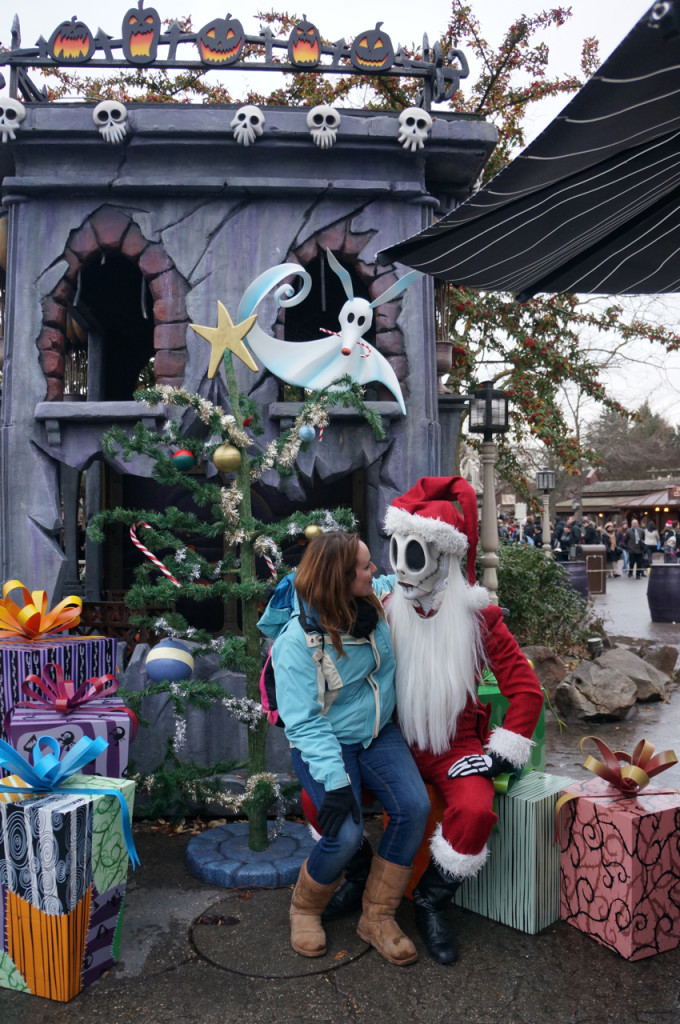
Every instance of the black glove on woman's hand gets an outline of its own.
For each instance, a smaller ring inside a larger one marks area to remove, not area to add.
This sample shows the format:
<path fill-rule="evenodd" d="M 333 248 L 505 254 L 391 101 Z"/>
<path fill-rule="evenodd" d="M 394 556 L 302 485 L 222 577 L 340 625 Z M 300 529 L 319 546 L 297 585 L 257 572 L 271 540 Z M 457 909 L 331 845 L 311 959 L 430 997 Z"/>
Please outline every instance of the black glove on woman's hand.
<path fill-rule="evenodd" d="M 337 835 L 348 813 L 352 814 L 353 822 L 358 823 L 360 819 L 360 812 L 351 785 L 347 785 L 339 789 L 327 792 L 318 813 L 318 822 L 323 835 L 331 838 Z"/>

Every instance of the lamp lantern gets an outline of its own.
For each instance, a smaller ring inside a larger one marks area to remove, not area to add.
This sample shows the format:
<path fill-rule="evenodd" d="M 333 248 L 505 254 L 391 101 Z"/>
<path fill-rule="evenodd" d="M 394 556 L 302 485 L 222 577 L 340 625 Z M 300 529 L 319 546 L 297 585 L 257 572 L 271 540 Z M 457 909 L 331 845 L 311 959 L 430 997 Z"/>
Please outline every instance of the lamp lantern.
<path fill-rule="evenodd" d="M 549 498 L 550 492 L 554 490 L 556 486 L 556 473 L 545 467 L 536 473 L 536 486 L 538 490 L 543 492 L 542 531 L 543 541 L 542 545 L 544 553 L 546 557 L 552 557 L 549 511 Z"/>

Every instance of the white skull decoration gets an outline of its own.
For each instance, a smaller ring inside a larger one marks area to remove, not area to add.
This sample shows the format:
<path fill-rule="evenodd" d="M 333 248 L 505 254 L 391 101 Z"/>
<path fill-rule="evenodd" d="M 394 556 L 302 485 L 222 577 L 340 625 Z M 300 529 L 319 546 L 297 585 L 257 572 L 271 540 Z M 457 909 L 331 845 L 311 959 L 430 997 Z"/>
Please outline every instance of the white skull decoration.
<path fill-rule="evenodd" d="M 238 110 L 230 124 L 235 141 L 245 146 L 255 142 L 255 138 L 262 135 L 265 122 L 264 113 L 255 105 L 245 105 Z"/>
<path fill-rule="evenodd" d="M 340 115 L 330 106 L 322 104 L 311 109 L 307 115 L 306 122 L 315 144 L 322 148 L 330 148 L 336 141 L 337 131 L 340 124 Z"/>
<path fill-rule="evenodd" d="M 402 111 L 399 117 L 400 130 L 398 140 L 404 149 L 409 149 L 413 152 L 417 149 L 423 148 L 428 134 L 432 127 L 432 118 L 428 112 L 418 107 L 409 107 Z"/>
<path fill-rule="evenodd" d="M 102 101 L 94 108 L 92 116 L 94 122 L 105 141 L 111 143 L 120 143 L 127 133 L 127 111 L 125 106 L 117 101 Z"/>
<path fill-rule="evenodd" d="M 9 140 L 14 140 L 16 136 L 16 130 L 24 119 L 26 115 L 26 110 L 23 104 L 15 99 L 7 97 L 0 97 L 0 131 L 2 136 L 1 140 L 3 144 Z"/>

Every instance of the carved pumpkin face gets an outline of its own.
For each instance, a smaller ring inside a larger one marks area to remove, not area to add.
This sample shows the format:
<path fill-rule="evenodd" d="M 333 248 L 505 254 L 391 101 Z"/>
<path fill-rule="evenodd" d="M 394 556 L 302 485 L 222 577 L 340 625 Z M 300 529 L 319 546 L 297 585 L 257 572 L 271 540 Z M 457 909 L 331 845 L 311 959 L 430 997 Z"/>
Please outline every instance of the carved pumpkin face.
<path fill-rule="evenodd" d="M 305 17 L 292 28 L 288 43 L 288 57 L 291 64 L 309 68 L 316 66 L 319 62 L 321 54 L 321 41 L 318 29 L 314 25 L 307 21 Z"/>
<path fill-rule="evenodd" d="M 201 62 L 211 65 L 226 66 L 235 63 L 240 57 L 245 41 L 244 31 L 241 22 L 227 14 L 226 18 L 222 19 L 218 18 L 205 25 L 197 35 L 197 40 Z"/>
<path fill-rule="evenodd" d="M 359 34 L 354 40 L 351 47 L 350 56 L 353 66 L 361 71 L 380 71 L 389 69 L 392 65 L 394 60 L 394 52 L 390 37 L 385 32 L 381 31 L 382 22 L 378 22 L 374 30 Z"/>
<path fill-rule="evenodd" d="M 87 25 L 80 21 L 75 16 L 69 21 L 62 22 L 55 30 L 48 43 L 48 49 L 53 59 L 61 63 L 81 63 L 90 59 L 95 49 L 95 43 L 92 34 Z"/>
<path fill-rule="evenodd" d="M 143 65 L 151 63 L 156 59 L 157 49 L 161 27 L 159 13 L 154 9 L 143 9 L 143 0 L 138 0 L 138 10 L 131 9 L 126 12 L 122 25 L 122 48 L 126 60 L 137 65 Z"/>

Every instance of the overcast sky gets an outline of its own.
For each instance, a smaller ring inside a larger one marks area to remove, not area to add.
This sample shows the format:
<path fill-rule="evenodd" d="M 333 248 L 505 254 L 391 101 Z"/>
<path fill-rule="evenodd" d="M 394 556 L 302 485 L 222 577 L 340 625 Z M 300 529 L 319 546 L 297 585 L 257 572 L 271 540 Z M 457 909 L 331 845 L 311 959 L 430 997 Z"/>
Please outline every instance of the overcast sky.
<path fill-rule="evenodd" d="M 443 0 L 344 0 L 338 5 L 306 0 L 295 3 L 240 3 L 236 0 L 147 0 L 146 6 L 155 6 L 163 20 L 191 13 L 196 30 L 215 17 L 230 13 L 241 20 L 247 35 L 259 31 L 255 15 L 258 9 L 288 10 L 302 16 L 303 11 L 327 39 L 350 38 L 382 21 L 394 44 L 420 44 L 424 32 L 433 43 L 447 26 L 450 4 Z M 564 0 L 572 10 L 572 17 L 565 27 L 545 33 L 545 41 L 550 50 L 550 69 L 555 73 L 578 72 L 581 41 L 588 36 L 594 36 L 600 41 L 600 57 L 603 61 L 651 6 L 651 0 Z M 48 40 L 56 25 L 76 14 L 95 32 L 100 27 L 113 37 L 120 37 L 122 18 L 128 8 L 136 6 L 136 0 L 111 0 L 105 5 L 99 0 L 72 0 L 68 5 L 50 0 L 2 0 L 0 15 L 0 42 L 9 46 L 13 11 L 19 14 L 23 46 L 33 46 L 41 34 Z M 679 423 L 680 354 L 661 360 L 659 352 L 655 357 L 666 364 L 663 370 L 648 364 L 644 373 L 640 369 L 612 375 L 610 385 L 616 398 L 635 407 L 648 398 L 655 410 Z M 532 14 L 555 4 L 549 0 L 471 0 L 487 42 L 498 43 L 512 20 L 522 13 Z M 529 127 L 529 139 L 539 133 L 561 109 L 566 99 L 547 100 L 534 111 Z M 674 297 L 652 304 L 667 325 L 680 332 L 680 301 Z M 248 82 L 260 91 L 264 88 L 260 75 L 251 75 Z M 654 353 L 647 351 L 643 358 L 653 361 Z M 243 89 L 235 87 L 231 91 L 237 94 Z"/>

